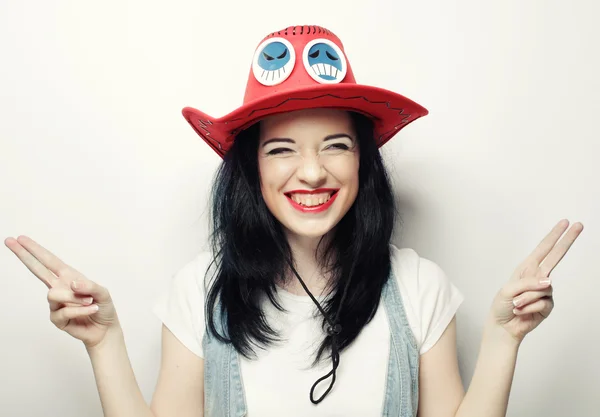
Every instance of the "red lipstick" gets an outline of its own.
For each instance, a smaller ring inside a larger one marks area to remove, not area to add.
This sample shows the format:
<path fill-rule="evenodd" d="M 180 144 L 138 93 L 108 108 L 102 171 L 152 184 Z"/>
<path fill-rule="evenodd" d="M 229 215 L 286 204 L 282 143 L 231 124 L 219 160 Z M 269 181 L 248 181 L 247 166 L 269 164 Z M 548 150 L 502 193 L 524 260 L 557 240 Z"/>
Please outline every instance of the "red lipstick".
<path fill-rule="evenodd" d="M 301 189 L 297 190 L 293 190 L 285 192 L 286 195 L 291 194 L 310 194 L 329 193 L 333 193 L 338 191 L 340 189 L 336 188 L 318 188 L 320 189 L 311 190 Z"/>
<path fill-rule="evenodd" d="M 336 192 L 340 189 L 324 188 L 313 190 L 295 190 L 284 193 L 291 205 L 296 209 L 304 213 L 319 213 L 324 211 L 328 209 L 332 204 L 336 198 L 338 193 Z M 290 194 L 294 193 L 301 194 L 306 194 L 333 193 L 328 201 L 322 204 L 310 207 L 304 206 L 292 200 Z"/>

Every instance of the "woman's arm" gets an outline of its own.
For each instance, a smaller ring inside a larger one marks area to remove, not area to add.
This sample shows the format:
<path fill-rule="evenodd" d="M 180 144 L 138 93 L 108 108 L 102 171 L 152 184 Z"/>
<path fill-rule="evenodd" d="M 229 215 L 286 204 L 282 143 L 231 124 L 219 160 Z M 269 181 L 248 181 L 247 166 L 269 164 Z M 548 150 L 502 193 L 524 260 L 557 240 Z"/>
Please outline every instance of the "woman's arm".
<path fill-rule="evenodd" d="M 519 346 L 519 342 L 507 334 L 505 330 L 496 326 L 490 320 L 484 329 L 475 371 L 468 390 L 455 416 L 460 417 L 480 416 L 493 417 L 505 417 L 507 410 L 509 397 L 514 374 Z"/>
<path fill-rule="evenodd" d="M 25 235 L 17 239 L 7 238 L 4 243 L 49 290 L 47 297 L 50 310 L 50 320 L 58 328 L 84 343 L 90 357 L 105 417 L 195 417 L 203 415 L 203 360 L 181 344 L 175 336 L 163 326 L 162 339 L 162 362 L 157 387 L 151 407 L 145 402 L 134 375 L 127 352 L 121 326 L 109 291 L 64 262 L 39 244 Z"/>
<path fill-rule="evenodd" d="M 418 417 L 447 417 L 454 416 L 465 395 L 458 367 L 456 343 L 456 317 L 454 317 L 440 338 L 434 346 L 420 357 L 419 384 L 419 398 Z"/>
<path fill-rule="evenodd" d="M 152 409 L 156 417 L 203 417 L 204 413 L 204 360 L 189 350 L 163 324 L 162 331 L 162 355 L 161 366 L 157 386 L 152 401 Z"/>
<path fill-rule="evenodd" d="M 560 220 L 527 258 L 517 267 L 508 283 L 499 291 L 492 303 L 492 307 L 486 321 L 475 371 L 467 393 L 463 398 L 456 356 L 456 333 L 454 320 L 434 347 L 421 356 L 420 417 L 505 417 L 520 344 L 526 335 L 539 326 L 552 312 L 554 305 L 550 274 L 566 254 L 583 229 L 582 223 L 575 223 L 570 229 L 568 220 Z"/>
<path fill-rule="evenodd" d="M 162 338 L 162 356 L 160 372 L 151 407 L 145 401 L 140 390 L 130 363 L 121 329 L 117 326 L 100 344 L 88 349 L 105 417 L 203 417 L 203 360 L 184 347 L 167 328 L 163 325 Z"/>
<path fill-rule="evenodd" d="M 491 322 L 485 327 L 476 368 L 468 390 L 465 395 L 459 372 L 456 348 L 456 319 L 454 318 L 438 342 L 420 358 L 420 384 L 419 417 L 505 417 L 516 361 L 519 344 L 502 329 L 494 327 Z"/>

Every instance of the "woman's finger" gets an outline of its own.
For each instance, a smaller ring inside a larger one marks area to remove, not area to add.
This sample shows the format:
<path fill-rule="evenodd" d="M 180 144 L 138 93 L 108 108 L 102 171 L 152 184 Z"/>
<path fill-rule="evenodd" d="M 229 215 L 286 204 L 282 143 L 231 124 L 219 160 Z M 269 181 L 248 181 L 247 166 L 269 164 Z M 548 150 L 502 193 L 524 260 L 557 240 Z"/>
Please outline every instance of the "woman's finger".
<path fill-rule="evenodd" d="M 71 303 L 75 304 L 88 305 L 93 302 L 93 297 L 87 295 L 75 294 L 71 289 L 63 287 L 58 287 L 52 288 L 48 291 L 47 299 L 49 303 L 51 312 L 60 309 L 64 304 Z"/>
<path fill-rule="evenodd" d="M 513 305 L 517 308 L 522 308 L 544 297 L 551 297 L 553 293 L 553 289 L 550 285 L 546 290 L 542 291 L 528 291 L 523 293 L 519 295 L 513 299 Z"/>
<path fill-rule="evenodd" d="M 83 278 L 79 278 L 71 282 L 70 287 L 74 293 L 83 295 L 92 296 L 97 302 L 104 303 L 110 302 L 111 298 L 109 293 L 107 289 L 96 283 L 88 279 Z"/>
<path fill-rule="evenodd" d="M 566 254 L 574 242 L 576 240 L 583 230 L 583 224 L 578 222 L 574 224 L 554 247 L 539 267 L 540 273 L 539 275 L 546 277 L 550 275 L 550 274 Z"/>
<path fill-rule="evenodd" d="M 30 238 L 22 235 L 17 238 L 18 243 L 22 245 L 25 249 L 56 276 L 60 276 L 65 271 L 72 268 L 70 267 L 48 250 Z"/>
<path fill-rule="evenodd" d="M 554 306 L 554 300 L 550 297 L 544 297 L 522 308 L 515 308 L 513 311 L 514 314 L 518 316 L 522 315 L 535 313 L 539 313 L 546 317 L 550 314 Z"/>
<path fill-rule="evenodd" d="M 569 225 L 569 222 L 566 218 L 557 223 L 538 245 L 534 250 L 524 261 L 520 269 L 522 269 L 523 273 L 530 274 L 539 267 L 540 264 L 547 256 L 554 247 Z"/>
<path fill-rule="evenodd" d="M 546 277 L 525 277 L 521 279 L 514 281 L 509 281 L 503 288 L 501 292 L 502 296 L 508 300 L 513 299 L 523 293 L 529 291 L 543 291 L 551 286 L 551 280 Z"/>
<path fill-rule="evenodd" d="M 12 251 L 27 268 L 50 289 L 55 284 L 58 278 L 24 247 L 16 239 L 8 238 L 4 242 L 7 247 Z"/>
<path fill-rule="evenodd" d="M 65 328 L 68 324 L 70 320 L 81 317 L 89 316 L 95 313 L 99 310 L 99 306 L 97 304 L 93 304 L 89 306 L 82 306 L 64 307 L 58 310 L 52 311 L 50 314 L 50 319 L 53 324 L 61 330 Z"/>

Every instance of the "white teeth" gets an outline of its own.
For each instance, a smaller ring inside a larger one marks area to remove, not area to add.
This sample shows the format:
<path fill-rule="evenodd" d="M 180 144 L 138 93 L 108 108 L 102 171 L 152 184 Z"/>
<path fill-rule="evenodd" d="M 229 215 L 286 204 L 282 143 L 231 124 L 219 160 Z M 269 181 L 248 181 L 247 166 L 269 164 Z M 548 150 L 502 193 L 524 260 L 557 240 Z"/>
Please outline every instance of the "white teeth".
<path fill-rule="evenodd" d="M 320 205 L 326 203 L 331 198 L 331 194 L 329 193 L 311 194 L 313 195 L 299 194 L 294 193 L 290 195 L 290 196 L 293 201 L 304 206 L 311 207 Z"/>
<path fill-rule="evenodd" d="M 263 70 L 263 73 L 261 74 L 261 78 L 267 82 L 270 78 L 273 82 L 276 78 L 277 80 L 281 77 L 283 67 L 282 69 L 274 70 Z M 285 70 L 283 72 L 285 75 Z"/>
<path fill-rule="evenodd" d="M 318 75 L 328 75 L 337 78 L 337 75 L 339 71 L 337 68 L 329 64 L 319 63 L 320 64 L 315 64 L 311 66 L 311 69 Z"/>

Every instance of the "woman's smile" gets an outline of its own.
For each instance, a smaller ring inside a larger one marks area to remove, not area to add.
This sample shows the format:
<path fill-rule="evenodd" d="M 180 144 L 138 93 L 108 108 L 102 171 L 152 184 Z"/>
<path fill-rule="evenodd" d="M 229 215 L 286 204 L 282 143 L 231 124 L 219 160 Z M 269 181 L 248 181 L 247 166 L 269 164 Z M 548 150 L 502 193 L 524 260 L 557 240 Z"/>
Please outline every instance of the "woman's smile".
<path fill-rule="evenodd" d="M 318 189 L 316 190 L 295 190 L 290 192 L 284 193 L 293 208 L 304 213 L 319 213 L 324 211 L 331 207 L 337 196 L 339 189 Z"/>

